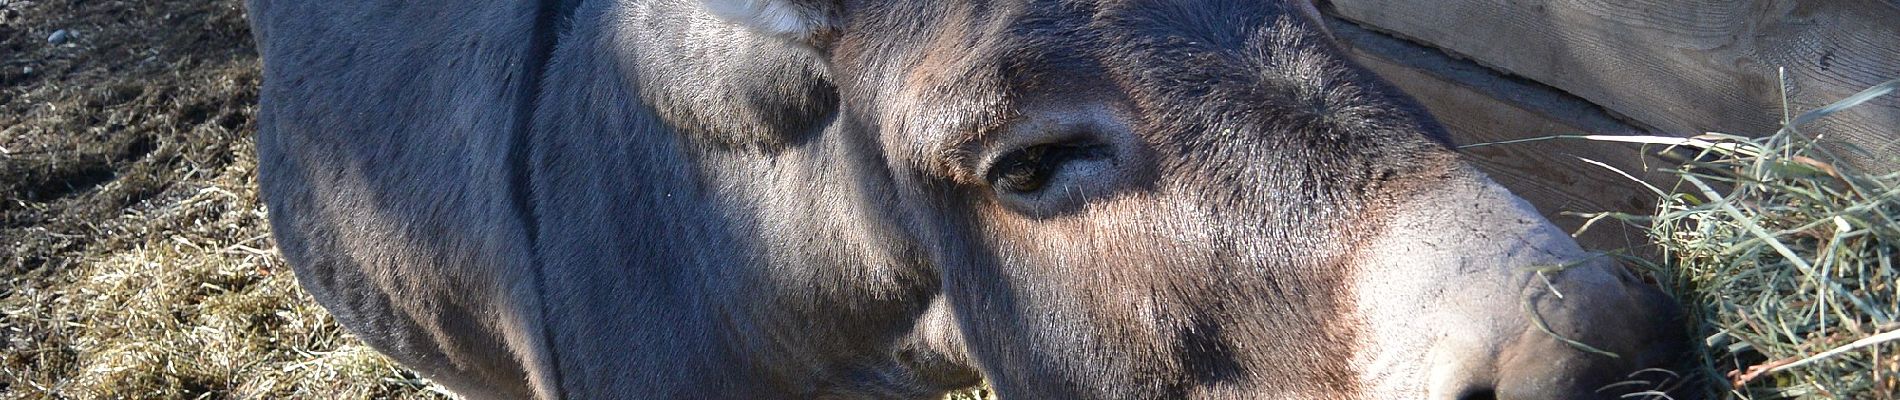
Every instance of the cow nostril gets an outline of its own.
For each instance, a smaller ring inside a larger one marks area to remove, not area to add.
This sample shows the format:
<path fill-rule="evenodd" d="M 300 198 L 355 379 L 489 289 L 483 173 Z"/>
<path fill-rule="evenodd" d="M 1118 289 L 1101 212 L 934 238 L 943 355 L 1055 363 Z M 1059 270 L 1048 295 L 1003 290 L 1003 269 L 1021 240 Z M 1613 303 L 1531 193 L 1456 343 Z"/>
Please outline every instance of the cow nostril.
<path fill-rule="evenodd" d="M 1462 394 L 1457 397 L 1458 400 L 1496 400 L 1496 395 L 1494 390 L 1486 388 L 1487 389 L 1471 389 Z"/>

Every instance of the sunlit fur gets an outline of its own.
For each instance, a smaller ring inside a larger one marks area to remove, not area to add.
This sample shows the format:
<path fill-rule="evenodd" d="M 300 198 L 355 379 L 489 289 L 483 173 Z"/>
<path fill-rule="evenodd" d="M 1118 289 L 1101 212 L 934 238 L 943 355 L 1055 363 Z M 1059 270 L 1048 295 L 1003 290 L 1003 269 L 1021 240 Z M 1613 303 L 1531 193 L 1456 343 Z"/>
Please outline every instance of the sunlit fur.
<path fill-rule="evenodd" d="M 1314 27 L 1289 8 L 1261 2 L 1106 2 L 1053 7 L 993 3 L 990 8 L 916 4 L 875 10 L 852 24 L 903 27 L 908 15 L 937 15 L 951 23 L 875 30 L 909 35 L 843 36 L 833 54 L 839 70 L 863 71 L 838 80 L 846 104 L 867 104 L 871 109 L 850 115 L 878 129 L 884 148 L 910 198 L 942 214 L 918 217 L 944 221 L 951 229 L 924 231 L 925 243 L 942 243 L 935 253 L 946 278 L 945 291 L 963 318 L 971 352 L 995 369 L 985 371 L 1003 393 L 1033 398 L 1230 396 L 1253 392 L 1319 397 L 1352 396 L 1357 381 L 1343 363 L 1356 341 L 1346 258 L 1370 223 L 1359 218 L 1390 181 L 1442 168 L 1450 162 L 1438 127 L 1363 71 L 1347 64 Z M 967 153 L 994 144 L 1007 127 L 1048 108 L 1037 100 L 1064 108 L 1104 103 L 1138 137 L 1126 152 L 1130 182 L 1067 208 L 1024 210 L 993 200 Z"/>
<path fill-rule="evenodd" d="M 1531 368 L 1524 381 L 1449 381 L 1443 389 L 1377 365 L 1415 363 L 1422 369 L 1464 376 L 1503 365 L 1499 354 L 1471 350 L 1442 363 L 1390 355 L 1432 352 L 1439 341 L 1387 341 L 1390 329 L 1421 320 L 1375 321 L 1401 301 L 1500 324 L 1464 339 L 1482 345 L 1518 345 L 1526 326 L 1511 306 L 1531 275 L 1505 258 L 1404 264 L 1398 250 L 1425 243 L 1387 237 L 1419 215 L 1465 215 L 1493 211 L 1525 221 L 1507 229 L 1549 226 L 1511 201 L 1445 201 L 1444 187 L 1491 187 L 1447 148 L 1443 131 L 1409 100 L 1346 59 L 1311 18 L 1310 6 L 1246 0 L 894 1 L 718 0 L 511 1 L 359 3 L 251 0 L 249 5 L 265 66 L 259 125 L 260 178 L 281 249 L 312 296 L 379 351 L 470 398 L 929 398 L 985 379 L 1009 398 L 1369 398 L 1422 393 L 1448 398 L 1495 384 L 1550 398 L 1625 367 L 1544 340 L 1520 354 L 1551 354 L 1590 374 Z M 988 167 L 1017 148 L 1072 141 L 1099 146 L 1102 156 L 1064 166 L 1040 193 L 1012 193 L 990 184 Z M 1590 293 L 1639 293 L 1632 284 L 1600 279 L 1545 316 L 1565 327 L 1635 349 L 1655 335 L 1590 328 L 1608 316 L 1576 310 L 1598 303 Z M 1395 299 L 1363 291 L 1372 270 L 1445 279 L 1396 281 Z M 1480 227 L 1420 237 L 1461 244 L 1494 232 Z M 1509 252 L 1575 244 L 1547 238 L 1501 245 Z M 1509 289 L 1451 293 L 1460 287 Z"/>

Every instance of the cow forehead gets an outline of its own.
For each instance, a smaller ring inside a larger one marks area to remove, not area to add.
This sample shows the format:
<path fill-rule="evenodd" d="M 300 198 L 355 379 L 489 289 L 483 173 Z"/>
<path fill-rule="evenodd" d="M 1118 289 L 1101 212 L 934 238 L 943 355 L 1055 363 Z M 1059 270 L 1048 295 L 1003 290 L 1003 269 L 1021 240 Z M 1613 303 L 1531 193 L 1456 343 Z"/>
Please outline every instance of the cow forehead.
<path fill-rule="evenodd" d="M 1141 115 L 1152 125 L 1182 125 L 1178 118 L 1219 116 L 1231 123 L 1257 124 L 1233 117 L 1313 115 L 1347 107 L 1324 105 L 1326 63 L 1305 61 L 1328 58 L 1298 51 L 1315 30 L 1294 21 L 1289 8 L 1275 2 L 1221 1 L 1018 1 L 902 2 L 876 7 L 852 20 L 835 54 L 854 82 L 845 82 L 845 98 L 872 110 L 889 151 L 899 158 L 928 163 L 959 160 L 962 147 L 1022 116 L 1017 106 L 1029 101 L 1070 98 L 1077 105 L 1111 107 Z M 1272 104 L 1293 112 L 1272 112 L 1258 109 Z M 946 169 L 954 165 L 919 165 L 930 170 Z M 1227 96 L 1235 92 L 1254 93 L 1252 97 Z"/>

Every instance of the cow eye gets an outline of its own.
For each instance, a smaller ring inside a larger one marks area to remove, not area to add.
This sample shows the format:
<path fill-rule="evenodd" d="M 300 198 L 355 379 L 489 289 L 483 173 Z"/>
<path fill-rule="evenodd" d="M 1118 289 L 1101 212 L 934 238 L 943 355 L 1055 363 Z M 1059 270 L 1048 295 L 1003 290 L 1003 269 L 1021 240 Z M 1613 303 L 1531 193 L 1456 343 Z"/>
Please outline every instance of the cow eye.
<path fill-rule="evenodd" d="M 993 173 L 992 181 L 994 186 L 1001 190 L 1019 193 L 1028 193 L 1041 190 L 1047 182 L 1049 169 L 1044 162 L 1047 151 L 1047 146 L 1034 146 L 1005 157 L 996 168 Z"/>
<path fill-rule="evenodd" d="M 1072 164 L 1082 161 L 1100 160 L 1108 157 L 1109 150 L 1103 145 L 1087 143 L 1061 143 L 1030 146 L 1005 155 L 995 162 L 989 172 L 989 181 L 999 192 L 1021 195 L 1033 195 L 1048 189 L 1052 183 L 1060 183 L 1061 176 Z"/>

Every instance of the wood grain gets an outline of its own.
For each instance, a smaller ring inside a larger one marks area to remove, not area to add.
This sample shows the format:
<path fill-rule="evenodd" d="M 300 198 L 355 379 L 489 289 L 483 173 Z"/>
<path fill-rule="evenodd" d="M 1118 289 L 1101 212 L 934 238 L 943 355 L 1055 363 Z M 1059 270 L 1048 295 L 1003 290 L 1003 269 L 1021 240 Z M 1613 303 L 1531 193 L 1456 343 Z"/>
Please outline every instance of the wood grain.
<path fill-rule="evenodd" d="M 1467 57 L 1480 63 L 1560 89 L 1662 131 L 1683 135 L 1712 131 L 1749 135 L 1769 134 L 1779 128 L 1783 111 L 1777 67 L 1787 69 L 1789 105 L 1797 112 L 1817 108 L 1881 82 L 1900 77 L 1900 8 L 1890 1 L 1870 0 L 1746 1 L 1712 0 L 1577 0 L 1555 1 L 1497 0 L 1332 0 L 1327 12 Z M 1802 131 L 1825 138 L 1855 166 L 1880 172 L 1900 170 L 1900 98 L 1889 96 L 1839 114 Z M 1850 152 L 1837 145 L 1846 143 L 1863 151 Z"/>
<path fill-rule="evenodd" d="M 1333 32 L 1352 48 L 1351 57 L 1419 100 L 1451 133 L 1459 144 L 1485 143 L 1563 134 L 1642 134 L 1645 130 L 1620 122 L 1585 101 L 1546 87 L 1520 81 L 1465 61 L 1452 59 L 1442 53 L 1368 31 L 1346 23 L 1334 23 Z M 1545 217 L 1572 232 L 1586 220 L 1563 212 L 1590 212 L 1613 211 L 1643 214 L 1651 212 L 1656 196 L 1635 183 L 1601 167 L 1580 160 L 1589 158 L 1647 178 L 1645 159 L 1638 147 L 1622 144 L 1573 140 L 1565 140 L 1468 148 L 1461 152 L 1492 178 L 1533 204 Z M 1612 223 L 1602 223 L 1578 238 L 1588 249 L 1615 250 L 1646 243 L 1641 233 Z M 1655 176 L 1651 181 L 1664 182 L 1666 177 Z"/>

